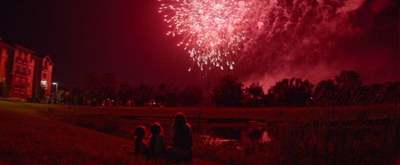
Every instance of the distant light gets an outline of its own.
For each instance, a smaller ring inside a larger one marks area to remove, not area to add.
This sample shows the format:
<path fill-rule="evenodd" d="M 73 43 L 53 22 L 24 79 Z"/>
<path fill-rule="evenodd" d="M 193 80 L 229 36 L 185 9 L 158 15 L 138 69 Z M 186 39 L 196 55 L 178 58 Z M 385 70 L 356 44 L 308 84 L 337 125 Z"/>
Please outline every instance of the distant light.
<path fill-rule="evenodd" d="M 46 80 L 42 80 L 41 83 L 42 86 L 47 86 L 47 81 Z"/>
<path fill-rule="evenodd" d="M 58 83 L 57 82 L 53 82 L 52 85 L 58 85 Z"/>

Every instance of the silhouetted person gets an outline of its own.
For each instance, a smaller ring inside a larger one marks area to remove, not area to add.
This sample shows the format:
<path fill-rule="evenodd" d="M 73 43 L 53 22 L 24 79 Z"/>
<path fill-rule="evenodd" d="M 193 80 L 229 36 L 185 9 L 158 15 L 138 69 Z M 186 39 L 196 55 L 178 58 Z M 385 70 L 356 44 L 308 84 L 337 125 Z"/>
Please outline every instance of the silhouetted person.
<path fill-rule="evenodd" d="M 150 127 L 151 135 L 148 147 L 148 154 L 149 158 L 159 158 L 163 156 L 164 156 L 166 148 L 165 150 L 165 146 L 164 137 L 162 134 L 162 128 L 160 124 L 159 123 L 155 123 Z"/>
<path fill-rule="evenodd" d="M 173 141 L 172 151 L 173 157 L 178 161 L 191 161 L 192 159 L 192 132 L 190 124 L 188 124 L 186 120 L 186 116 L 182 113 L 178 113 L 175 115 L 175 119 L 172 125 L 172 143 Z"/>
<path fill-rule="evenodd" d="M 134 153 L 137 154 L 146 154 L 147 152 L 147 148 L 145 139 L 146 129 L 144 126 L 138 126 L 135 130 L 135 134 L 134 149 Z"/>

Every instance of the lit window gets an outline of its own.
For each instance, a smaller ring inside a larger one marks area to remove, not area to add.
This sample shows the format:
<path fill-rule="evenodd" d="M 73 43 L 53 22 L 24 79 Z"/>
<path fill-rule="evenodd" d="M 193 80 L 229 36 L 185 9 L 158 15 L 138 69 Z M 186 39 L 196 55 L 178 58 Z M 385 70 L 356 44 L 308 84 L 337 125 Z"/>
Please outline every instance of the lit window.
<path fill-rule="evenodd" d="M 46 80 L 42 80 L 41 82 L 41 86 L 45 88 L 47 88 L 48 84 L 47 86 L 47 81 Z"/>

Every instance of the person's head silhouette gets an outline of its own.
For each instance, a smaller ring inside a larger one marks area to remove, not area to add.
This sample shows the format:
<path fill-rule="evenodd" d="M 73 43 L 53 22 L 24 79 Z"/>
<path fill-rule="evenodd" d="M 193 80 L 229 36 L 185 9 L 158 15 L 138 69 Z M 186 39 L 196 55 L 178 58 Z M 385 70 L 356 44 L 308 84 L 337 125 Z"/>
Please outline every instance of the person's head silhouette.
<path fill-rule="evenodd" d="M 186 116 L 182 113 L 180 112 L 176 114 L 175 117 L 174 126 L 177 127 L 182 127 L 186 125 Z"/>
<path fill-rule="evenodd" d="M 136 126 L 135 132 L 135 136 L 138 138 L 144 138 L 145 134 L 145 127 L 143 126 L 138 126 L 137 128 Z"/>
<path fill-rule="evenodd" d="M 150 128 L 150 130 L 153 136 L 158 135 L 160 135 L 162 133 L 162 129 L 160 124 L 157 122 L 153 124 L 152 124 Z"/>

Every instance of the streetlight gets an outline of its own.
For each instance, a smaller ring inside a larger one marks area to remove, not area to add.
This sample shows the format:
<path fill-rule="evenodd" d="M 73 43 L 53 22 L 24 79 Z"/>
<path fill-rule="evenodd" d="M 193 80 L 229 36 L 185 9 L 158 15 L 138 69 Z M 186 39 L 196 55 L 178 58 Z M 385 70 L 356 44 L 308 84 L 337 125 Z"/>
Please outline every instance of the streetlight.
<path fill-rule="evenodd" d="M 52 82 L 52 84 L 54 87 L 54 91 L 52 92 L 53 94 L 53 103 L 55 103 L 56 104 L 58 100 L 57 96 L 58 88 L 58 83 L 56 82 Z"/>

